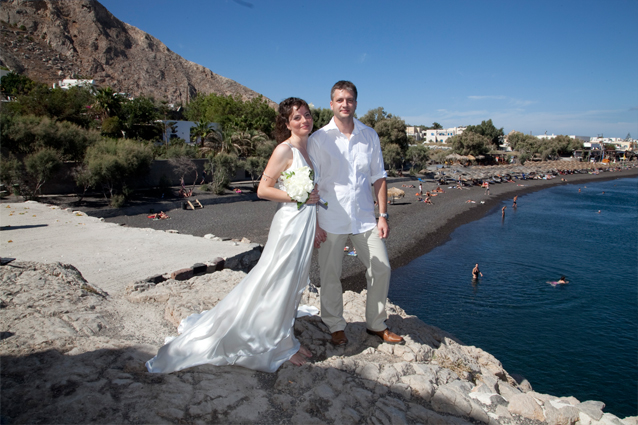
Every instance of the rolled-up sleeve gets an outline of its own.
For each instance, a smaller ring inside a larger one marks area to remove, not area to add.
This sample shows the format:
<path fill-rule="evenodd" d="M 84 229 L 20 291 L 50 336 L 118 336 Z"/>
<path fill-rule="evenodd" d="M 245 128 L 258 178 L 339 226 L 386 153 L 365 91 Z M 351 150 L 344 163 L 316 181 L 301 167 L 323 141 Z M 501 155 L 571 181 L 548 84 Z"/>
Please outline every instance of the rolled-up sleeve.
<path fill-rule="evenodd" d="M 384 164 L 379 138 L 377 134 L 373 132 L 373 145 L 371 163 L 371 168 L 370 166 L 371 174 L 370 179 L 373 184 L 379 179 L 387 177 L 387 173 L 385 169 Z"/>

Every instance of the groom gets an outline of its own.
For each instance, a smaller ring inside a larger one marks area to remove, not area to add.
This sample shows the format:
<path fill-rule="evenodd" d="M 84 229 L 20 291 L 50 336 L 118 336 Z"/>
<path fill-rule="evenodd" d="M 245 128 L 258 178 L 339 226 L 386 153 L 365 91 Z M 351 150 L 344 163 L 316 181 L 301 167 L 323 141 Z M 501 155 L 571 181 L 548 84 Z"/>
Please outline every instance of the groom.
<path fill-rule="evenodd" d="M 341 276 L 344 247 L 349 236 L 359 257 L 366 268 L 367 288 L 366 316 L 367 332 L 380 338 L 387 343 L 404 343 L 403 338 L 389 331 L 385 323 L 387 316 L 385 309 L 389 285 L 391 270 L 384 240 L 389 234 L 387 203 L 386 175 L 379 138 L 375 131 L 354 118 L 357 102 L 357 90 L 354 84 L 348 81 L 339 81 L 332 87 L 330 107 L 335 114 L 330 123 L 312 134 L 308 143 L 308 150 L 319 177 L 318 190 L 324 200 L 328 202 L 329 208 L 319 208 L 315 246 L 319 248 L 319 257 L 321 288 L 321 317 L 331 332 L 333 345 L 345 345 L 348 341 L 344 331 L 346 324 L 343 314 L 343 302 Z M 379 205 L 379 219 L 377 224 L 371 186 L 373 186 Z"/>

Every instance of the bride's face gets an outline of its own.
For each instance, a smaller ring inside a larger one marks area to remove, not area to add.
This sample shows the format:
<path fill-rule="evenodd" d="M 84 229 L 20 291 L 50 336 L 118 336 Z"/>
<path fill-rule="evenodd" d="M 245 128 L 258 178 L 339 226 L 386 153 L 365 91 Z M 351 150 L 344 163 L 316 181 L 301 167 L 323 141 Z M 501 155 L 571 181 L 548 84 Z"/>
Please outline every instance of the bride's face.
<path fill-rule="evenodd" d="M 313 121 L 312 116 L 310 112 L 303 104 L 300 108 L 294 108 L 293 111 L 289 117 L 287 127 L 291 132 L 294 135 L 298 137 L 307 137 L 312 130 L 313 126 Z"/>

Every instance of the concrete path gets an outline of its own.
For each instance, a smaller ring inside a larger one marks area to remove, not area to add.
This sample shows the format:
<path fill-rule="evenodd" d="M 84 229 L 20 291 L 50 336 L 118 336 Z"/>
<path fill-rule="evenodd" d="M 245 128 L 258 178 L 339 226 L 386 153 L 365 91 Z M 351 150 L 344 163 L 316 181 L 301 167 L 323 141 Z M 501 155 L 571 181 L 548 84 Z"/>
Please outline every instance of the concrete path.
<path fill-rule="evenodd" d="M 196 263 L 212 262 L 216 257 L 227 258 L 236 256 L 251 250 L 253 245 L 228 241 L 217 241 L 195 236 L 170 233 L 151 229 L 125 227 L 77 212 L 28 201 L 0 205 L 0 257 L 12 257 L 20 260 L 46 263 L 59 262 L 74 265 L 89 282 L 110 293 L 122 291 L 131 282 L 189 267 Z"/>

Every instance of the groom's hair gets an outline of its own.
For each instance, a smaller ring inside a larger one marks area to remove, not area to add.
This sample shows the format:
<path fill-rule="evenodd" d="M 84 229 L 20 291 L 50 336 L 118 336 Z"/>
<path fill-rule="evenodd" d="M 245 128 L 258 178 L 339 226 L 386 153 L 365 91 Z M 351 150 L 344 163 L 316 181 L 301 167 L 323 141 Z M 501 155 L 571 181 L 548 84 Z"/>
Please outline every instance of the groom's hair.
<path fill-rule="evenodd" d="M 276 118 L 275 137 L 278 144 L 286 140 L 291 136 L 291 132 L 287 127 L 290 115 L 294 112 L 295 108 L 300 109 L 303 105 L 309 110 L 311 109 L 305 100 L 295 97 L 291 97 L 282 101 L 279 105 L 278 110 L 278 114 Z"/>
<path fill-rule="evenodd" d="M 349 81 L 341 80 L 334 84 L 334 85 L 331 90 L 331 100 L 335 99 L 334 98 L 334 92 L 337 90 L 346 90 L 351 91 L 354 95 L 355 101 L 357 100 L 358 94 L 356 87 L 353 83 Z"/>

